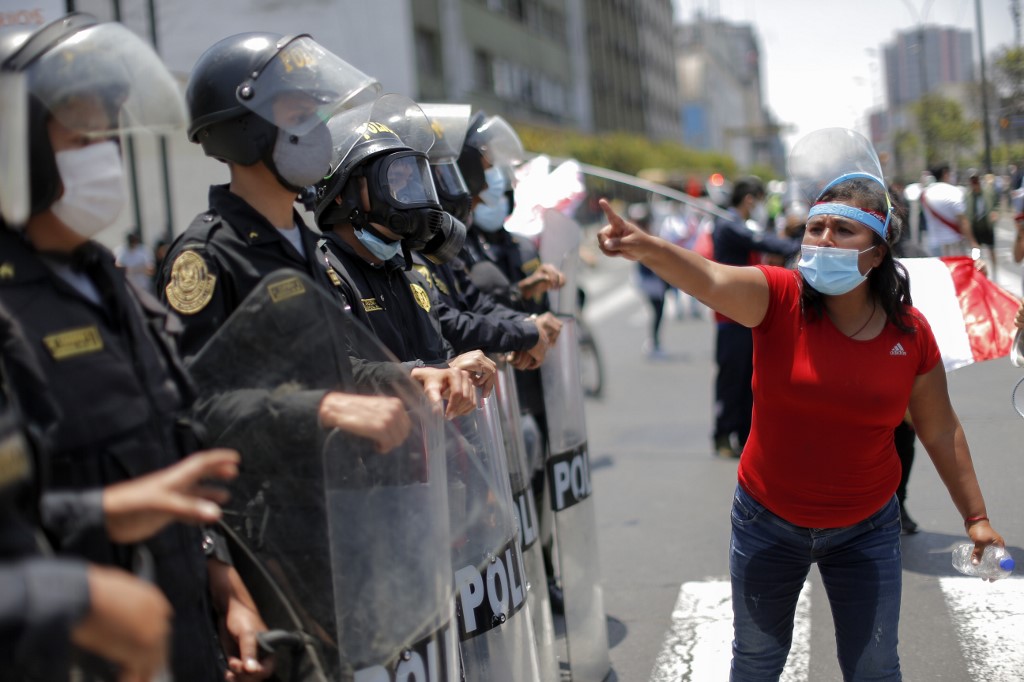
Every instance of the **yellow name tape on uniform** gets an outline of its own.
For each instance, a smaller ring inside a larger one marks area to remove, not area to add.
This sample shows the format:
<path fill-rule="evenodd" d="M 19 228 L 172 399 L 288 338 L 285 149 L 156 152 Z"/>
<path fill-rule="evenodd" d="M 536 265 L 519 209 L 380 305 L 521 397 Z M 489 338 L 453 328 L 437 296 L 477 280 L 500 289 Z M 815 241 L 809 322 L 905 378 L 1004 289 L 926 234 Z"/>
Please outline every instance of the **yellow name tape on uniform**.
<path fill-rule="evenodd" d="M 375 298 L 362 298 L 361 301 L 365 312 L 370 312 L 379 311 L 383 310 Z"/>
<path fill-rule="evenodd" d="M 267 290 L 271 299 L 275 304 L 303 294 L 307 291 L 302 282 L 296 277 L 292 277 L 285 280 L 268 285 Z"/>
<path fill-rule="evenodd" d="M 48 335 L 43 338 L 44 343 L 53 358 L 58 361 L 90 353 L 101 351 L 104 346 L 99 330 L 96 326 L 88 326 L 68 330 Z"/>

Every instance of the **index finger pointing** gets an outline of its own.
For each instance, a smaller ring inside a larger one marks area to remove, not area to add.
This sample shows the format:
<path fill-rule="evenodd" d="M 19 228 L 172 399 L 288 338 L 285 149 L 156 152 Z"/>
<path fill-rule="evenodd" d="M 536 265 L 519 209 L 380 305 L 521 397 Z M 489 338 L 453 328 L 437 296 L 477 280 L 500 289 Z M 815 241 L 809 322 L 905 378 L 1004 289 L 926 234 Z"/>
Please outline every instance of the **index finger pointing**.
<path fill-rule="evenodd" d="M 617 227 L 621 227 L 624 223 L 623 218 L 617 214 L 606 199 L 602 198 L 598 202 L 606 217 L 610 224 Z"/>

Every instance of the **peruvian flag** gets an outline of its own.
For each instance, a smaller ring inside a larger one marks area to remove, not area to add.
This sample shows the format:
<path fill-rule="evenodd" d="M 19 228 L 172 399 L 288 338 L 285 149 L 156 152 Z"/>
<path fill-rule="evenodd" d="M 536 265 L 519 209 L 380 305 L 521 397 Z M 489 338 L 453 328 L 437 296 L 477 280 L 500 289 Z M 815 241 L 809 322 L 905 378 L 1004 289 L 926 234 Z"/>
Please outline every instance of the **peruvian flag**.
<path fill-rule="evenodd" d="M 973 260 L 965 256 L 935 258 L 905 258 L 900 260 L 909 273 L 912 303 L 925 316 L 933 330 L 947 372 L 972 363 L 1009 355 L 1016 330 L 1013 319 L 1020 305 L 1019 300 L 990 280 L 976 269 Z"/>

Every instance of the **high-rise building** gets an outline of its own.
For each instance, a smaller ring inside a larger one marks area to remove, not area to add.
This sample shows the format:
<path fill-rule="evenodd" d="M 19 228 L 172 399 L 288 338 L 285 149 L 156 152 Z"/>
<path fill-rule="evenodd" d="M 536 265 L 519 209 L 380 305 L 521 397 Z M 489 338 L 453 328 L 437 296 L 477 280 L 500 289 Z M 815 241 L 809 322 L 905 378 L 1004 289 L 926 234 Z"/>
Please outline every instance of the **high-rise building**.
<path fill-rule="evenodd" d="M 623 131 L 647 135 L 656 139 L 681 140 L 681 130 L 678 117 L 679 97 L 673 50 L 673 13 L 671 0 L 586 0 L 586 32 L 594 126 L 597 132 Z"/>
<path fill-rule="evenodd" d="M 588 130 L 592 127 L 588 73 L 583 33 L 583 0 L 418 0 L 411 2 L 419 100 L 465 102 L 517 121 L 577 128 Z"/>
<path fill-rule="evenodd" d="M 891 110 L 919 100 L 923 94 L 934 91 L 944 85 L 970 82 L 974 80 L 974 63 L 971 31 L 955 28 L 926 26 L 901 32 L 883 48 L 887 104 Z"/>
<path fill-rule="evenodd" d="M 698 14 L 694 20 L 677 26 L 675 39 L 678 76 L 682 101 L 680 112 L 684 143 L 697 149 L 721 151 L 732 156 L 741 168 L 759 164 L 772 167 L 780 174 L 784 172 L 784 157 L 779 136 L 780 128 L 764 105 L 758 39 L 753 27 L 748 24 L 735 24 L 719 19 L 708 18 Z"/>

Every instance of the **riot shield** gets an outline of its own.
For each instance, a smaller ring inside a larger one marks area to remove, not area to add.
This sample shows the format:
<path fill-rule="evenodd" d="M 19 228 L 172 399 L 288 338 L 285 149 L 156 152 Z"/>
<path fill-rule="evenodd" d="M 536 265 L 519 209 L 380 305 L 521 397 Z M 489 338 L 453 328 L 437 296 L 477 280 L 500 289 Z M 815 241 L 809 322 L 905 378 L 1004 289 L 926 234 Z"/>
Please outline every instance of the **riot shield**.
<path fill-rule="evenodd" d="M 236 448 L 243 454 L 240 475 L 233 484 L 222 522 L 233 541 L 232 556 L 272 633 L 263 639 L 274 647 L 278 676 L 284 680 L 371 682 L 413 679 L 446 682 L 457 680 L 457 642 L 453 622 L 446 442 L 440 413 L 425 406 L 422 392 L 379 344 L 301 272 L 280 270 L 262 281 L 189 365 L 199 390 L 195 418 L 206 429 L 206 444 Z M 317 408 L 328 391 L 384 396 L 402 401 L 411 423 L 406 440 L 390 452 L 377 452 L 372 441 L 320 425 Z"/>
<path fill-rule="evenodd" d="M 573 680 L 580 682 L 599 682 L 606 677 L 610 669 L 606 622 L 600 578 L 595 508 L 592 491 L 585 419 L 583 390 L 580 382 L 578 358 L 578 329 L 575 317 L 562 317 L 563 325 L 556 344 L 548 353 L 541 367 L 549 444 L 546 471 L 550 507 L 554 516 L 555 544 L 563 593 L 568 658 Z"/>
<path fill-rule="evenodd" d="M 543 212 L 544 226 L 540 241 L 539 254 L 542 262 L 549 263 L 558 268 L 565 276 L 565 285 L 559 289 L 548 292 L 552 312 L 558 314 L 575 315 L 577 306 L 577 272 L 579 260 L 578 253 L 582 237 L 582 229 L 577 222 L 554 209 L 548 209 Z"/>
<path fill-rule="evenodd" d="M 527 580 L 527 598 L 537 647 L 540 677 L 543 682 L 556 682 L 560 679 L 555 643 L 555 631 L 547 585 L 548 579 L 541 549 L 539 519 L 531 479 L 532 469 L 528 464 L 520 412 L 520 406 L 513 368 L 504 358 L 495 358 L 498 367 L 495 394 L 498 404 L 502 436 L 508 463 L 510 485 L 514 510 L 519 528 L 519 536 Z"/>
<path fill-rule="evenodd" d="M 470 509 L 482 504 L 488 512 L 469 524 L 452 523 L 466 528 L 462 537 L 454 537 L 452 551 L 460 642 L 465 680 L 469 682 L 540 682 L 538 661 L 532 621 L 527 601 L 527 580 L 514 512 L 501 424 L 496 398 L 492 393 L 472 414 L 454 421 L 459 438 L 467 451 L 475 451 L 479 456 L 455 467 L 462 472 L 464 497 Z"/>

